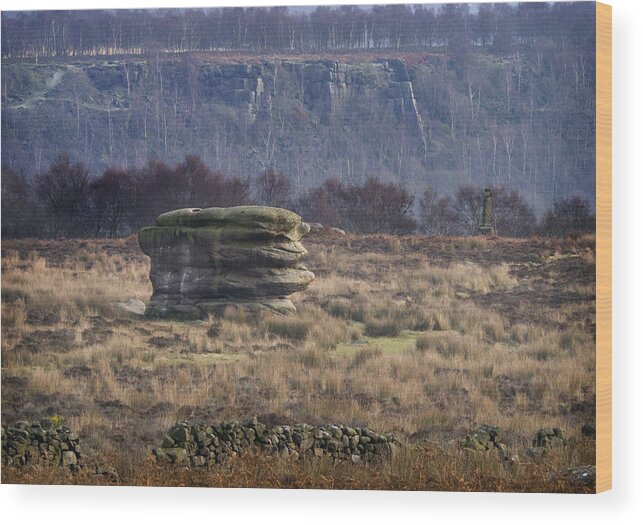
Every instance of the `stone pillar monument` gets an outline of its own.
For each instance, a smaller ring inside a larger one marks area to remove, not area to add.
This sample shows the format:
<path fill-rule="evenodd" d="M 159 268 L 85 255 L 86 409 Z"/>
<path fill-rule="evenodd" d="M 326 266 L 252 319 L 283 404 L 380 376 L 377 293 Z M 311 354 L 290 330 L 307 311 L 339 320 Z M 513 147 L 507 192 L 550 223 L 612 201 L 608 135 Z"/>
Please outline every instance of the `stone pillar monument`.
<path fill-rule="evenodd" d="M 477 235 L 495 235 L 495 232 L 491 224 L 491 214 L 492 194 L 491 189 L 485 187 L 484 193 L 484 197 L 482 217 L 482 223 L 477 229 Z"/>

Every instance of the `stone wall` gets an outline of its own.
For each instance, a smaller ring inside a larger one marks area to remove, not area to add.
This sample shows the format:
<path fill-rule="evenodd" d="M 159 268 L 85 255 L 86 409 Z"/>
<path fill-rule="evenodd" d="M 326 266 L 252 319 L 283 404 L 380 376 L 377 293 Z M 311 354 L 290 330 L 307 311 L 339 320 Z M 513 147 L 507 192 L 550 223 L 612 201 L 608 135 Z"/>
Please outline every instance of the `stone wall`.
<path fill-rule="evenodd" d="M 166 460 L 186 466 L 211 466 L 248 451 L 261 451 L 287 458 L 298 459 L 305 456 L 314 457 L 330 457 L 336 460 L 346 460 L 354 463 L 389 458 L 395 453 L 400 445 L 391 434 L 380 435 L 366 428 L 352 427 L 341 425 L 328 425 L 314 426 L 306 424 L 267 426 L 254 419 L 244 423 L 240 423 L 235 421 L 210 425 L 202 424 L 177 423 L 172 427 L 164 438 L 161 447 L 152 450 L 159 460 Z"/>
<path fill-rule="evenodd" d="M 35 464 L 69 467 L 73 470 L 77 469 L 81 462 L 81 453 L 78 435 L 59 423 L 56 417 L 44 419 L 38 422 L 19 421 L 12 426 L 1 426 L 1 450 L 2 464 L 9 466 L 19 466 Z"/>

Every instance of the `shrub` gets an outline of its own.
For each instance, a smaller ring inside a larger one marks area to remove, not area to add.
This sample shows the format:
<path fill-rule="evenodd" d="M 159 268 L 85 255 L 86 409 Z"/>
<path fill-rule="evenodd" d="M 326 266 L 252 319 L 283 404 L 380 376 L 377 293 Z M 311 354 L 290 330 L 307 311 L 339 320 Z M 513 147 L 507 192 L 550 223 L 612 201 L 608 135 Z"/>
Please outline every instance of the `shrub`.
<path fill-rule="evenodd" d="M 577 196 L 565 200 L 557 201 L 544 217 L 540 229 L 542 234 L 552 237 L 563 237 L 573 232 L 580 233 L 591 233 L 595 231 L 595 217 L 591 212 L 590 204 L 586 201 Z"/>

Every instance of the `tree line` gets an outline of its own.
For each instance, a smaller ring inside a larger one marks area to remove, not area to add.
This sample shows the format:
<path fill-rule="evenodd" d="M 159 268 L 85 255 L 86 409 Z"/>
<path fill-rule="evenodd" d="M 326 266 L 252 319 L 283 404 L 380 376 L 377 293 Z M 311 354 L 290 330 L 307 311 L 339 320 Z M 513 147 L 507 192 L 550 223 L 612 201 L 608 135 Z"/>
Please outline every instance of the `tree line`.
<path fill-rule="evenodd" d="M 31 237 L 48 238 L 71 237 L 118 237 L 131 235 L 143 227 L 153 224 L 158 214 L 178 208 L 246 205 L 257 204 L 290 208 L 300 213 L 305 220 L 355 233 L 423 234 L 453 236 L 475 235 L 482 220 L 483 188 L 469 185 L 460 187 L 453 195 L 439 195 L 431 188 L 427 188 L 418 200 L 401 184 L 370 176 L 363 184 L 348 183 L 332 178 L 317 187 L 296 195 L 287 176 L 272 168 L 265 170 L 253 178 L 226 177 L 222 172 L 210 169 L 198 156 L 188 155 L 182 162 L 172 165 L 153 159 L 141 168 L 108 168 L 98 177 L 91 178 L 83 162 L 75 162 L 66 154 L 61 154 L 44 172 L 29 178 L 24 170 L 2 167 L 2 238 Z M 590 204 L 578 197 L 556 201 L 539 222 L 532 208 L 518 191 L 500 187 L 492 188 L 493 200 L 490 220 L 498 236 L 525 237 L 536 234 L 562 237 L 574 232 L 595 232 L 595 220 Z"/>
<path fill-rule="evenodd" d="M 377 5 L 370 8 L 355 6 L 321 6 L 312 11 L 295 10 L 284 7 L 250 7 L 246 8 L 64 11 L 39 11 L 2 14 L 2 56 L 6 58 L 29 58 L 63 56 L 134 55 L 155 51 L 174 52 L 241 50 L 260 53 L 274 51 L 307 52 L 383 49 L 416 49 L 448 46 L 452 50 L 461 51 L 473 47 L 488 47 L 500 52 L 506 52 L 514 45 L 533 44 L 544 38 L 565 39 L 571 34 L 578 41 L 590 41 L 594 34 L 594 8 L 592 3 L 511 3 L 481 4 L 472 9 L 468 4 L 427 5 Z"/>

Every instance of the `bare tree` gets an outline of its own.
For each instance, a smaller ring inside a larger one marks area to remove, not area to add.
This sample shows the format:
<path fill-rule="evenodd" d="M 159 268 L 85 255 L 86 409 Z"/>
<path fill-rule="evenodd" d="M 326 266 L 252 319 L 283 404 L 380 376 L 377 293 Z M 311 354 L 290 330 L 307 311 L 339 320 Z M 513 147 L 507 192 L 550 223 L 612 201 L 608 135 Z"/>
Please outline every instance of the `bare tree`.
<path fill-rule="evenodd" d="M 310 191 L 301 198 L 297 205 L 306 219 L 342 228 L 357 233 L 380 233 L 407 234 L 413 232 L 417 226 L 413 217 L 412 208 L 414 199 L 406 189 L 394 182 L 385 183 L 372 176 L 362 185 L 345 185 L 336 179 L 327 180 L 322 186 Z"/>
<path fill-rule="evenodd" d="M 72 236 L 81 234 L 88 230 L 87 216 L 88 212 L 89 176 L 86 167 L 80 163 L 73 163 L 67 154 L 61 154 L 46 172 L 38 176 L 35 181 L 37 197 L 50 216 L 49 228 L 52 235 Z"/>
<path fill-rule="evenodd" d="M 460 186 L 455 195 L 453 203 L 458 222 L 464 233 L 470 235 L 474 235 L 478 227 L 481 223 L 484 195 L 482 189 L 471 186 Z"/>
<path fill-rule="evenodd" d="M 2 236 L 12 238 L 34 236 L 40 233 L 39 228 L 42 223 L 41 211 L 34 201 L 33 188 L 24 170 L 18 170 L 3 165 L 1 181 L 2 194 L 1 198 Z"/>
<path fill-rule="evenodd" d="M 537 220 L 534 212 L 532 208 L 516 190 L 509 190 L 505 188 L 492 188 L 493 202 L 491 213 L 491 219 L 493 227 L 498 235 L 510 237 L 526 237 L 535 233 L 537 226 Z"/>
<path fill-rule="evenodd" d="M 289 205 L 291 198 L 291 186 L 290 181 L 285 175 L 271 168 L 262 172 L 255 180 L 255 192 L 259 203 L 267 206 L 286 207 Z"/>
<path fill-rule="evenodd" d="M 101 176 L 90 184 L 90 195 L 95 226 L 95 235 L 115 237 L 119 234 L 124 233 L 125 221 L 127 213 L 132 207 L 132 203 L 134 182 L 131 173 L 125 170 L 109 169 Z"/>
<path fill-rule="evenodd" d="M 546 236 L 561 237 L 573 233 L 588 233 L 595 232 L 596 227 L 595 216 L 591 213 L 591 209 L 589 203 L 578 196 L 556 202 L 544 217 L 539 230 Z"/>
<path fill-rule="evenodd" d="M 419 209 L 420 213 L 419 218 L 421 229 L 424 233 L 431 235 L 452 236 L 461 234 L 462 232 L 452 198 L 448 196 L 439 197 L 437 193 L 430 187 L 424 193 L 419 204 Z"/>

